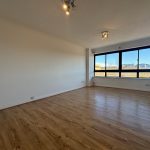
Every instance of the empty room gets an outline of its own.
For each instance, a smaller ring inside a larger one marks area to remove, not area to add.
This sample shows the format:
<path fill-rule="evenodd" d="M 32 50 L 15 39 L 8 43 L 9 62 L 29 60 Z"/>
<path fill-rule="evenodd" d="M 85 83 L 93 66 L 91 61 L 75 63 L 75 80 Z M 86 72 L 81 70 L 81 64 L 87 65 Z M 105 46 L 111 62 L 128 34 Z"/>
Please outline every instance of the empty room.
<path fill-rule="evenodd" d="M 47 0 L 0 0 L 0 150 L 150 150 L 150 0 Z"/>

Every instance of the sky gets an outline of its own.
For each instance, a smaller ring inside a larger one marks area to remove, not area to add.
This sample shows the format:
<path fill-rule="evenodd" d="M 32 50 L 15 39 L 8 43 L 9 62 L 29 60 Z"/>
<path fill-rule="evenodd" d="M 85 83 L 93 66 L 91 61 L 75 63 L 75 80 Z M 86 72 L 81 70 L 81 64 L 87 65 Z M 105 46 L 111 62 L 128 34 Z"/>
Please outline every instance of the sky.
<path fill-rule="evenodd" d="M 138 55 L 138 51 L 129 51 L 131 52 L 126 52 L 122 53 L 122 60 L 123 64 L 137 64 Z M 146 49 L 144 49 L 139 51 L 140 53 L 139 52 L 140 56 L 140 64 L 150 64 L 150 48 Z M 111 65 L 118 64 L 118 53 L 114 54 L 111 54 L 107 55 L 107 62 L 108 60 L 107 64 Z M 101 64 L 103 67 L 105 64 L 105 56 L 97 56 L 96 59 L 96 64 Z"/>

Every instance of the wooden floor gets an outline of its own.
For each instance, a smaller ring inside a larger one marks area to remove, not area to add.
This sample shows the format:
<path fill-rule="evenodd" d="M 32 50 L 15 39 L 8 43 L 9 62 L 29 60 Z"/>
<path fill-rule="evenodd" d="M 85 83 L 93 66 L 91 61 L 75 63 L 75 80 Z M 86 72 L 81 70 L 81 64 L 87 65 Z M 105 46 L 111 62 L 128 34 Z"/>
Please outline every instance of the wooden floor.
<path fill-rule="evenodd" d="M 0 111 L 0 150 L 150 150 L 150 94 L 145 92 L 109 88 L 94 87 L 90 88 L 84 88 L 62 94 L 26 104 Z"/>

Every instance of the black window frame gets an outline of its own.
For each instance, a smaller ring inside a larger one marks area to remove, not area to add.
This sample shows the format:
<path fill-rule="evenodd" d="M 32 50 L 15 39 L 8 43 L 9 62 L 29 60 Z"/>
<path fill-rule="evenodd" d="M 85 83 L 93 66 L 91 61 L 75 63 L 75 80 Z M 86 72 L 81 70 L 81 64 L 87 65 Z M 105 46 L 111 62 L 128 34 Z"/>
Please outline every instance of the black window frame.
<path fill-rule="evenodd" d="M 98 72 L 105 72 L 105 77 L 107 77 L 107 72 L 115 72 L 119 73 L 119 77 L 117 78 L 126 78 L 126 77 L 121 77 L 121 73 L 124 72 L 133 72 L 137 74 L 137 77 L 135 78 L 139 78 L 139 73 L 144 72 L 150 72 L 150 69 L 139 69 L 139 56 L 140 58 L 139 53 L 140 49 L 141 50 L 150 48 L 150 46 L 146 46 L 142 47 L 139 47 L 128 49 L 114 51 L 103 53 L 94 54 L 94 75 L 95 77 L 95 73 Z M 124 52 L 128 52 L 130 51 L 138 51 L 138 64 L 137 69 L 122 69 L 122 53 Z M 106 60 L 107 62 L 106 58 L 107 60 L 106 55 L 109 54 L 113 54 L 115 53 L 119 53 L 119 69 L 115 70 L 107 70 L 106 67 Z M 96 56 L 102 56 L 100 55 L 105 55 L 105 70 L 95 70 L 95 64 Z M 131 78 L 132 77 L 128 77 L 127 78 Z M 150 78 L 146 78 L 146 79 L 150 79 Z"/>

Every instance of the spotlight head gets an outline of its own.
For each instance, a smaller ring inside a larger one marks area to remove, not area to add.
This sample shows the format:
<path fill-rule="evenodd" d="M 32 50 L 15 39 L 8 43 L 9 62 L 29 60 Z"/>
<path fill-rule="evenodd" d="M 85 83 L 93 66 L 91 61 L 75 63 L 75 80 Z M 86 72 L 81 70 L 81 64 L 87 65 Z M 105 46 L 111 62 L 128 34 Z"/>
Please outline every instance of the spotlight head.
<path fill-rule="evenodd" d="M 63 4 L 62 6 L 65 11 L 65 12 L 67 16 L 70 15 L 70 10 L 75 7 L 76 7 L 75 4 L 75 0 L 62 0 Z"/>
<path fill-rule="evenodd" d="M 66 3 L 63 4 L 63 9 L 66 10 L 67 10 L 68 7 Z"/>
<path fill-rule="evenodd" d="M 70 13 L 67 9 L 66 14 L 68 17 L 70 14 Z"/>

